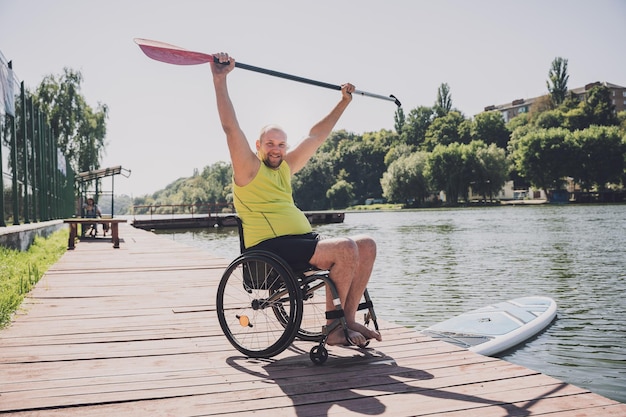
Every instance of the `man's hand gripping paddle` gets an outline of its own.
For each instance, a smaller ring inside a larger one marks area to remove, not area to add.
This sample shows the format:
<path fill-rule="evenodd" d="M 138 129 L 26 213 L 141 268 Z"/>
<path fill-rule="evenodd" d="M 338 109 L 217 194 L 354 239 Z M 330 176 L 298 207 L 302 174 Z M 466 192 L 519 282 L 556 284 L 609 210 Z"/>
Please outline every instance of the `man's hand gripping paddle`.
<path fill-rule="evenodd" d="M 195 65 L 207 63 L 211 61 L 218 62 L 217 58 L 210 54 L 188 50 L 177 46 L 157 41 L 138 38 L 133 39 L 141 49 L 148 57 L 161 62 L 178 65 Z M 341 86 L 288 74 L 245 64 L 240 62 L 236 62 L 235 67 L 268 75 L 304 83 L 335 90 L 341 90 Z M 394 102 L 399 108 L 401 105 L 400 101 L 393 95 L 385 96 L 358 90 L 356 90 L 352 93 L 355 94 Z"/>

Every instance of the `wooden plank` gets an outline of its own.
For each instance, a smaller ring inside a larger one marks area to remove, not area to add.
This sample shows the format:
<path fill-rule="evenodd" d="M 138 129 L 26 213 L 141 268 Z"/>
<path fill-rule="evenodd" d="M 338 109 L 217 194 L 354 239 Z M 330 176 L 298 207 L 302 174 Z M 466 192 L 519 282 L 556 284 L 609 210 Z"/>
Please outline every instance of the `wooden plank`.
<path fill-rule="evenodd" d="M 113 252 L 107 246 L 81 242 L 52 267 L 28 297 L 12 325 L 0 333 L 0 413 L 16 416 L 133 416 L 270 415 L 274 416 L 391 415 L 501 416 L 505 415 L 626 416 L 626 406 L 528 369 L 493 358 L 481 356 L 384 321 L 380 323 L 384 340 L 365 349 L 330 347 L 328 362 L 322 366 L 313 365 L 307 356 L 312 343 L 298 341 L 280 355 L 270 359 L 245 359 L 229 344 L 217 322 L 215 306 L 216 287 L 228 261 L 144 231 L 121 224 L 126 243 Z"/>
<path fill-rule="evenodd" d="M 62 386 L 63 380 L 58 380 L 56 384 L 45 386 L 29 386 L 29 399 L 44 399 L 48 405 L 52 400 L 55 406 L 68 405 L 62 401 L 69 401 L 73 404 L 78 404 L 82 401 L 91 402 L 90 396 L 97 397 L 99 402 L 116 401 L 129 397 L 150 399 L 175 397 L 184 393 L 188 395 L 197 395 L 212 394 L 212 403 L 223 402 L 230 411 L 241 411 L 239 403 L 247 401 L 251 398 L 260 399 L 255 393 L 258 389 L 253 373 L 237 374 L 240 378 L 235 390 L 221 383 L 221 377 L 214 372 L 212 376 L 204 374 L 192 379 L 189 375 L 179 379 L 169 378 L 165 381 L 151 378 L 144 374 L 140 379 L 137 374 L 127 374 L 120 378 L 116 377 L 102 378 L 97 385 L 88 385 L 76 382 L 76 378 L 68 378 L 70 385 Z M 292 377 L 273 378 L 274 372 L 271 367 L 266 367 L 263 373 L 267 384 L 263 394 L 268 400 L 263 407 L 274 407 L 279 397 L 284 397 L 282 401 L 291 401 L 297 404 L 313 404 L 331 399 L 335 401 L 344 401 L 350 397 L 350 392 L 360 389 L 388 392 L 411 392 L 415 387 L 411 387 L 409 382 L 435 380 L 430 377 L 424 379 L 422 374 L 416 379 L 414 370 L 403 370 L 399 372 L 397 367 L 378 366 L 363 379 L 362 369 L 356 369 L 344 376 L 328 381 L 328 375 L 324 369 L 323 374 L 308 380 L 303 379 L 299 384 L 291 384 Z M 478 377 L 481 383 L 486 383 L 479 375 L 485 370 L 477 367 L 464 373 L 462 379 L 448 371 L 443 375 L 437 375 L 436 387 L 440 389 L 451 383 L 453 387 L 463 383 L 473 383 Z M 23 400 L 18 393 L 12 397 L 10 392 L 4 399 L 7 403 L 11 401 L 18 403 Z M 390 371 L 394 377 L 401 377 L 405 381 L 383 380 L 381 376 L 387 377 Z M 526 375 L 533 372 L 519 368 L 515 376 Z M 72 395 L 66 394 L 68 388 L 72 389 Z M 491 379 L 500 380 L 500 376 L 492 376 Z M 353 384 L 355 376 L 358 380 L 357 384 Z"/>

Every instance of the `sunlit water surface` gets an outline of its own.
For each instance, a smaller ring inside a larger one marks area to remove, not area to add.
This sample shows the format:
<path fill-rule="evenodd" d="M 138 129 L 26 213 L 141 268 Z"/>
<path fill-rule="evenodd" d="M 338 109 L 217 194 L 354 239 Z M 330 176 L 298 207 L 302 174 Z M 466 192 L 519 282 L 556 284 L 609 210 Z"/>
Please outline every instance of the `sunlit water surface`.
<path fill-rule="evenodd" d="M 541 372 L 619 401 L 626 402 L 626 255 L 626 205 L 544 205 L 387 212 L 347 212 L 344 223 L 316 226 L 316 231 L 329 236 L 342 236 L 360 233 L 370 234 L 378 243 L 378 256 L 369 288 L 379 317 L 419 330 L 463 312 L 496 302 L 528 295 L 539 295 L 553 297 L 558 305 L 557 319 L 547 330 L 528 342 L 502 355 L 503 359 Z M 206 249 L 214 255 L 232 259 L 239 253 L 236 228 L 221 229 L 159 232 L 181 242 Z"/>

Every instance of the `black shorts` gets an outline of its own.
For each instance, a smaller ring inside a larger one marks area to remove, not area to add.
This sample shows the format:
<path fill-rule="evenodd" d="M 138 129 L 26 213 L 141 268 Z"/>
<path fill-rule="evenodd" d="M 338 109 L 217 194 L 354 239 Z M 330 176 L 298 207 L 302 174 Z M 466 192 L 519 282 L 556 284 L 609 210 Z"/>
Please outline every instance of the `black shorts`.
<path fill-rule="evenodd" d="M 317 244 L 321 237 L 318 233 L 312 232 L 300 235 L 292 235 L 282 236 L 266 240 L 252 247 L 246 249 L 246 251 L 257 250 L 262 250 L 274 253 L 287 262 L 293 270 L 297 272 L 305 270 L 311 267 L 309 261 L 312 257 L 315 251 Z"/>

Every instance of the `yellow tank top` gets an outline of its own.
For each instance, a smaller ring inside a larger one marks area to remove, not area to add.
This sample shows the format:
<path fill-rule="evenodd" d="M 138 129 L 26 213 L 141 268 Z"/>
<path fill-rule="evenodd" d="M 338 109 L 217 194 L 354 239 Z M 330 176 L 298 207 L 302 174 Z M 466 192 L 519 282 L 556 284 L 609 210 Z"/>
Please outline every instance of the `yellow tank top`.
<path fill-rule="evenodd" d="M 304 234 L 312 231 L 310 223 L 302 211 L 296 207 L 292 196 L 291 177 L 290 168 L 284 160 L 277 171 L 261 163 L 258 173 L 250 183 L 242 187 L 233 183 L 234 195 L 234 205 L 238 215 L 242 221 L 244 229 L 244 242 L 247 249 L 265 240 L 279 236 Z"/>

